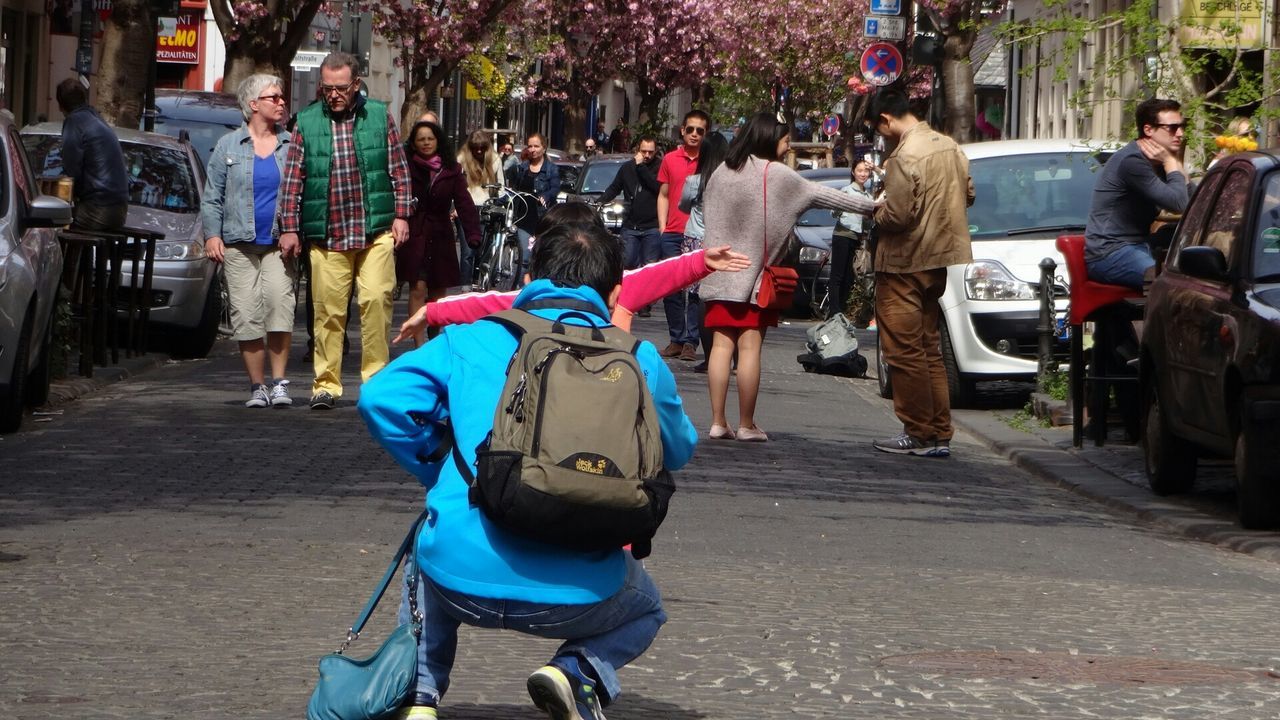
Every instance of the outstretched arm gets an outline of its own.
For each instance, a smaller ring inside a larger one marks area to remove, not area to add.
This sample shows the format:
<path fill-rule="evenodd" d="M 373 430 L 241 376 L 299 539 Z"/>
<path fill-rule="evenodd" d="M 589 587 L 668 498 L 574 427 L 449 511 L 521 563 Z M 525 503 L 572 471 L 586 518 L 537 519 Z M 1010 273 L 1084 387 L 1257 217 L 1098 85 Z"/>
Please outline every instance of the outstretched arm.
<path fill-rule="evenodd" d="M 510 309 L 517 294 L 515 291 L 503 293 L 492 292 L 480 293 L 472 293 L 449 296 L 426 304 L 416 313 L 403 323 L 397 335 L 391 341 L 397 343 L 424 331 L 428 326 L 437 327 L 453 324 L 462 324 L 472 322 L 495 312 Z"/>

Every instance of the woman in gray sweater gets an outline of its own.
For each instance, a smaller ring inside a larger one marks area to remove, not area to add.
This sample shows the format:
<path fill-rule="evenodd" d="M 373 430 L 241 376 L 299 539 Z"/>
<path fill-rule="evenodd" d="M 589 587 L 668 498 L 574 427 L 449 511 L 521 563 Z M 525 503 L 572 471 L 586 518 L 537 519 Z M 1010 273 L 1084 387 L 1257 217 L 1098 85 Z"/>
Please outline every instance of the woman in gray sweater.
<path fill-rule="evenodd" d="M 751 266 L 738 274 L 714 273 L 701 282 L 700 292 L 706 307 L 704 326 L 712 330 L 713 340 L 708 363 L 708 382 L 712 408 L 711 438 L 756 442 L 767 441 L 767 436 L 755 423 L 754 416 L 760 381 L 760 358 L 766 328 L 777 324 L 779 312 L 760 308 L 755 303 L 763 266 L 779 264 L 788 253 L 792 229 L 802 212 L 814 206 L 867 214 L 875 210 L 872 202 L 804 179 L 784 164 L 777 162 L 789 149 L 789 130 L 769 112 L 755 115 L 733 140 L 724 164 L 712 174 L 703 196 L 706 229 L 704 247 L 727 245 L 750 258 Z M 725 412 L 731 361 L 736 351 L 739 406 L 739 427 L 735 432 L 728 424 Z"/>

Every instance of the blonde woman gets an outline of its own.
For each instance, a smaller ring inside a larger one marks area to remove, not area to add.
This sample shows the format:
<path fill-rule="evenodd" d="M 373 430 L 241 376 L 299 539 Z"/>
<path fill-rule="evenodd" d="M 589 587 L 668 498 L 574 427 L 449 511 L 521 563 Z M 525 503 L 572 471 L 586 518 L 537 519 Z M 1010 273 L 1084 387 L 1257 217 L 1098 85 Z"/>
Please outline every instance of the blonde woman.
<path fill-rule="evenodd" d="M 469 192 L 476 208 L 480 208 L 490 196 L 484 185 L 496 184 L 504 187 L 505 182 L 501 158 L 494 149 L 488 133 L 482 130 L 474 130 L 468 135 L 465 145 L 458 154 L 458 161 L 462 167 Z M 473 275 L 474 251 L 468 244 L 462 242 L 460 264 L 462 283 L 470 283 Z"/>

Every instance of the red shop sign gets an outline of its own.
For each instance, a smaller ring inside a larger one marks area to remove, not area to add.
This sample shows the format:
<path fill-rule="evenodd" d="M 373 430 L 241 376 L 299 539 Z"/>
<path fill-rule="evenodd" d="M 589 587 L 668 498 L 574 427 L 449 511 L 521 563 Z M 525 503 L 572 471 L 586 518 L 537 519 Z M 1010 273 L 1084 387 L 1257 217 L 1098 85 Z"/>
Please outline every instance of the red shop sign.
<path fill-rule="evenodd" d="M 200 13 L 186 13 L 175 18 L 160 18 L 157 31 L 156 56 L 157 62 L 199 64 L 199 33 Z"/>

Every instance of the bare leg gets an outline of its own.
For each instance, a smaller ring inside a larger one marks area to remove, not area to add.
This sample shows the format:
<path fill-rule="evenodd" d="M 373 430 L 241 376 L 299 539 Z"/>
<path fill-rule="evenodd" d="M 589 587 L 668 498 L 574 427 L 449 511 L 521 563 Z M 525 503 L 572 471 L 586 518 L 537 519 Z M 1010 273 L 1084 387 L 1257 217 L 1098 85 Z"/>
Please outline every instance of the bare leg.
<path fill-rule="evenodd" d="M 286 378 L 288 357 L 291 341 L 291 332 L 269 332 L 267 336 L 267 351 L 269 356 L 272 375 L 273 378 Z"/>
<path fill-rule="evenodd" d="M 761 372 L 761 355 L 765 329 L 750 328 L 741 330 L 738 339 L 738 360 L 737 383 L 739 401 L 740 427 L 747 428 L 755 428 L 754 414 L 758 397 Z"/>
<path fill-rule="evenodd" d="M 427 296 L 427 286 L 425 281 L 413 281 L 410 286 L 410 293 L 408 303 L 408 313 L 411 318 L 425 304 Z M 424 341 L 424 334 L 421 331 L 413 336 L 414 346 L 419 347 L 423 345 Z"/>
<path fill-rule="evenodd" d="M 731 363 L 735 351 L 738 330 L 730 328 L 726 329 L 717 328 L 713 330 L 712 344 L 708 359 L 708 387 L 712 411 L 712 424 L 729 427 L 725 414 Z"/>
<path fill-rule="evenodd" d="M 255 340 L 239 341 L 239 347 L 243 362 L 252 384 L 259 385 L 264 383 L 264 364 L 265 360 L 264 343 L 260 338 Z"/>

